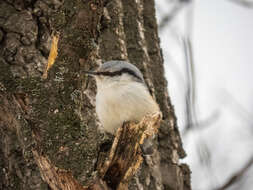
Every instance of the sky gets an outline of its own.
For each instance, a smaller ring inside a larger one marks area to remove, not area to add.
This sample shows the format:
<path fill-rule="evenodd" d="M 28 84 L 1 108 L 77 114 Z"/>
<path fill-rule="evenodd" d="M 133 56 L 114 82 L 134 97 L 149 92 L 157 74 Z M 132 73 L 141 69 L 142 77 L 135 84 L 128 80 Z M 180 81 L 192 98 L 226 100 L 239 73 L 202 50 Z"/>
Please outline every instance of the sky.
<path fill-rule="evenodd" d="M 207 190 L 212 189 L 224 183 L 232 174 L 242 167 L 253 154 L 253 107 L 253 84 L 253 8 L 246 8 L 228 0 L 195 0 L 193 5 L 186 7 L 180 11 L 170 24 L 160 32 L 161 44 L 163 50 L 165 61 L 166 76 L 168 81 L 169 94 L 175 107 L 179 128 L 182 130 L 186 123 L 184 118 L 185 108 L 184 94 L 186 81 L 185 62 L 182 45 L 182 36 L 189 35 L 192 41 L 196 82 L 196 112 L 198 121 L 204 121 L 213 116 L 215 116 L 210 126 L 206 127 L 200 131 L 194 131 L 183 137 L 184 147 L 188 155 L 183 162 L 187 162 L 193 171 L 192 176 L 192 185 L 194 190 Z M 160 18 L 169 11 L 168 4 L 165 0 L 157 0 L 157 11 L 158 23 Z M 203 152 L 205 145 L 210 152 L 206 152 L 209 156 L 208 166 L 202 165 L 198 155 L 199 148 Z M 245 179 L 244 184 L 249 184 L 250 177 Z M 245 190 L 249 187 L 245 185 Z"/>

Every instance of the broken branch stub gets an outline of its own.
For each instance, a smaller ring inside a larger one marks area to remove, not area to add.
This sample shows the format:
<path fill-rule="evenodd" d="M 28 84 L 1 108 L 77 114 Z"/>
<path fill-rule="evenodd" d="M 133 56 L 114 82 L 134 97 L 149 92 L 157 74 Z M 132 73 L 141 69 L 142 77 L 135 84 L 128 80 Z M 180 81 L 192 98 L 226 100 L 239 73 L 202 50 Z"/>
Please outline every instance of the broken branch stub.
<path fill-rule="evenodd" d="M 123 124 L 123 126 L 118 129 L 112 146 L 110 151 L 109 158 L 105 162 L 103 166 L 99 170 L 100 176 L 106 183 L 110 188 L 115 189 L 121 189 L 119 190 L 127 189 L 129 180 L 134 176 L 141 164 L 143 160 L 142 153 L 140 146 L 144 143 L 144 139 L 152 137 L 157 133 L 160 123 L 161 117 L 161 113 L 156 113 L 154 114 L 145 116 L 139 124 L 128 122 Z"/>

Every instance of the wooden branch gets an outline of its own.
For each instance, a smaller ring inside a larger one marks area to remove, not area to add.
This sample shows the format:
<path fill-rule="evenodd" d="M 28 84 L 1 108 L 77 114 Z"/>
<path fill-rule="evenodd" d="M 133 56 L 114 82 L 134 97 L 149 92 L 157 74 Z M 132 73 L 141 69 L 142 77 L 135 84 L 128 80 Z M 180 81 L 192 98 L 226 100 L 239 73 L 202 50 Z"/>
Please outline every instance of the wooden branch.
<path fill-rule="evenodd" d="M 60 189 L 63 190 L 106 190 L 113 189 L 124 190 L 128 189 L 128 182 L 134 175 L 140 166 L 143 160 L 140 145 L 143 144 L 145 139 L 153 136 L 157 133 L 161 118 L 161 113 L 155 113 L 155 114 L 144 117 L 142 121 L 137 124 L 128 122 L 118 129 L 108 158 L 102 166 L 98 168 L 98 172 L 99 176 L 95 179 L 93 183 L 85 187 L 79 184 L 76 179 L 72 176 L 71 172 L 61 169 L 60 169 L 53 165 L 47 157 L 42 155 L 35 148 L 33 151 L 34 158 L 40 170 L 41 175 L 44 181 L 48 183 L 51 189 L 56 190 Z"/>
<path fill-rule="evenodd" d="M 99 173 L 101 178 L 113 189 L 121 189 L 119 190 L 127 189 L 129 180 L 133 177 L 143 160 L 140 145 L 143 144 L 144 140 L 149 137 L 153 137 L 157 133 L 161 118 L 161 113 L 155 113 L 157 114 L 147 116 L 143 118 L 141 122 L 137 124 L 133 123 L 125 123 L 122 127 L 118 129 L 112 146 L 108 160 L 105 162 L 104 166 L 100 169 Z"/>

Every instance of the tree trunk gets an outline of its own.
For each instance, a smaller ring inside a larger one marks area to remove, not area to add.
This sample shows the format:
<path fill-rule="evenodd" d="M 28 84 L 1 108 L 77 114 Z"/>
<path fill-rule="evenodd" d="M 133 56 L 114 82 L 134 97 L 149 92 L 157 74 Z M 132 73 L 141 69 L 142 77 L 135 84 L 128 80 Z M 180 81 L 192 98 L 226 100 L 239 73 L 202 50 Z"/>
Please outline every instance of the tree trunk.
<path fill-rule="evenodd" d="M 129 189 L 162 189 L 185 190 L 190 189 L 190 171 L 187 165 L 179 163 L 179 159 L 185 157 L 176 123 L 176 118 L 167 93 L 167 84 L 164 74 L 163 61 L 159 41 L 153 0 L 130 1 L 118 0 L 107 1 L 99 0 L 52 0 L 0 0 L 0 167 L 0 189 L 63 189 L 59 186 L 53 186 L 53 182 L 59 180 L 58 184 L 66 185 L 69 179 L 73 180 L 73 184 L 77 189 L 81 189 L 83 185 L 87 185 L 94 181 L 98 164 L 103 162 L 112 141 L 98 131 L 99 123 L 96 117 L 94 106 L 96 86 L 95 82 L 83 75 L 82 71 L 96 68 L 102 62 L 110 60 L 128 60 L 141 70 L 150 89 L 159 104 L 163 116 L 157 139 L 157 154 L 153 157 L 147 156 L 129 185 Z M 48 60 L 52 58 L 51 54 L 54 44 L 59 54 L 52 66 L 48 66 Z M 58 45 L 54 40 L 55 36 L 59 40 Z M 57 175 L 61 178 L 54 178 L 49 176 Z"/>

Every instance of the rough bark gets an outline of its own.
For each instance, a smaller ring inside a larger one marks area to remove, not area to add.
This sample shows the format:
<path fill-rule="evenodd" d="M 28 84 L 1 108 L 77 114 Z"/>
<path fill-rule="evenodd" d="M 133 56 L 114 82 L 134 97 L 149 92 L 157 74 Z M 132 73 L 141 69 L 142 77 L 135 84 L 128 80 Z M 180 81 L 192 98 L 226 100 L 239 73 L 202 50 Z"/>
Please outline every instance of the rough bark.
<path fill-rule="evenodd" d="M 176 118 L 167 93 L 167 83 L 164 77 L 163 59 L 160 48 L 153 0 L 126 1 L 79 0 L 75 1 L 69 0 L 1 0 L 0 5 L 0 167 L 0 189 L 48 189 L 53 187 L 48 182 L 42 171 L 41 163 L 48 163 L 50 172 L 58 172 L 65 178 L 76 180 L 77 187 L 89 184 L 97 177 L 97 165 L 105 160 L 112 140 L 105 137 L 98 130 L 99 124 L 96 118 L 94 107 L 94 100 L 96 88 L 94 81 L 82 75 L 82 70 L 94 69 L 102 60 L 122 59 L 127 60 L 136 65 L 143 73 L 147 83 L 160 106 L 163 115 L 163 119 L 158 134 L 155 152 L 152 156 L 144 156 L 145 161 L 141 166 L 137 174 L 130 184 L 128 189 L 190 189 L 190 173 L 187 165 L 180 165 L 178 161 L 185 156 L 176 124 Z M 55 32 L 59 33 L 58 56 L 46 79 L 42 77 L 46 67 L 52 41 L 51 34 Z"/>
<path fill-rule="evenodd" d="M 100 45 L 100 54 L 103 60 L 118 59 L 125 59 L 126 55 L 128 60 L 138 66 L 142 72 L 149 87 L 153 93 L 160 107 L 163 114 L 163 119 L 158 136 L 158 145 L 160 164 L 160 168 L 161 175 L 157 174 L 154 177 L 154 171 L 148 166 L 148 162 L 143 165 L 138 177 L 136 177 L 130 189 L 190 189 L 190 171 L 187 165 L 182 165 L 178 164 L 179 159 L 184 157 L 185 153 L 182 147 L 180 136 L 176 124 L 176 118 L 173 107 L 168 97 L 167 84 L 164 74 L 163 59 L 159 43 L 159 39 L 157 31 L 157 25 L 155 15 L 154 0 L 126 1 L 122 1 L 120 2 L 115 0 L 110 2 L 105 6 L 106 17 L 104 20 L 105 26 L 102 25 L 101 37 L 103 45 Z M 121 52 L 108 52 L 107 46 L 113 47 Z M 110 27 L 112 24 L 114 27 L 115 17 L 122 22 L 117 22 L 118 28 Z M 118 39 L 110 40 L 110 36 L 107 34 L 118 36 Z M 119 43 L 123 39 L 125 43 Z M 164 179 L 159 179 L 160 175 Z M 117 7 L 117 9 L 113 9 L 112 7 Z"/>

